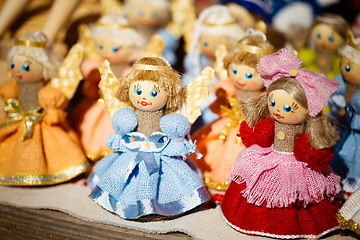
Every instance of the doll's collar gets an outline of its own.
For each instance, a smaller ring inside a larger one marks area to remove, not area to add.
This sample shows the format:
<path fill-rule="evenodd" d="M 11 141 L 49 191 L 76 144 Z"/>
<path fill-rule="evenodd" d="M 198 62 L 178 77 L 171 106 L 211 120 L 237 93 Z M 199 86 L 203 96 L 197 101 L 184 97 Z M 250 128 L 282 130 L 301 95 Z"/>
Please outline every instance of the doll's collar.
<path fill-rule="evenodd" d="M 106 23 L 98 21 L 96 24 L 99 26 L 105 27 L 108 28 L 117 29 L 126 28 L 130 28 L 134 27 L 130 24 L 126 24 L 112 23 Z"/>
<path fill-rule="evenodd" d="M 222 23 L 210 23 L 205 20 L 203 23 L 204 25 L 212 27 L 222 26 L 226 26 L 236 24 L 237 22 L 235 18 L 234 20 Z"/>

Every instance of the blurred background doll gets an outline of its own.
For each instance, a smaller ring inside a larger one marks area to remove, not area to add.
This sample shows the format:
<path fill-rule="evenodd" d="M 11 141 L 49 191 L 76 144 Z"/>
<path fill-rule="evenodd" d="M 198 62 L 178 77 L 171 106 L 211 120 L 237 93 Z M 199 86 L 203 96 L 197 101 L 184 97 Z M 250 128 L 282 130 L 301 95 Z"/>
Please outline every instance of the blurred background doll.
<path fill-rule="evenodd" d="M 334 79 L 335 76 L 340 73 L 339 69 L 340 59 L 338 55 L 338 49 L 345 44 L 346 37 L 349 31 L 349 27 L 345 19 L 341 16 L 336 14 L 332 14 L 328 13 L 317 17 L 315 21 L 310 30 L 310 39 L 315 49 L 307 48 L 300 49 L 298 52 L 299 59 L 301 59 L 304 63 L 303 67 L 311 71 L 315 71 L 320 72 L 326 74 L 329 78 Z"/>
<path fill-rule="evenodd" d="M 203 154 L 202 158 L 193 160 L 203 173 L 206 185 L 210 190 L 216 202 L 220 202 L 225 190 L 228 188 L 229 183 L 225 178 L 230 174 L 235 159 L 244 147 L 237 135 L 240 124 L 243 119 L 239 106 L 239 102 L 259 97 L 264 87 L 263 82 L 256 69 L 256 65 L 262 57 L 273 52 L 273 47 L 266 39 L 265 35 L 260 32 L 252 32 L 251 35 L 242 38 L 232 50 L 228 52 L 224 59 L 224 67 L 227 73 L 227 80 L 222 80 L 217 83 L 226 81 L 228 86 L 224 89 L 222 83 L 218 91 L 225 91 L 226 100 L 221 107 L 220 114 L 220 118 L 209 124 L 202 127 L 192 135 L 192 139 L 196 142 L 198 151 Z M 226 106 L 230 103 L 230 107 Z"/>
<path fill-rule="evenodd" d="M 181 88 L 180 76 L 174 72 L 170 66 L 160 58 L 148 58 L 144 57 L 135 63 L 132 70 L 124 79 L 118 80 L 114 78 L 105 61 L 102 75 L 101 88 L 105 97 L 111 101 L 118 99 L 118 102 L 109 103 L 113 112 L 117 109 L 112 118 L 112 125 L 116 133 L 106 139 L 107 145 L 115 151 L 104 158 L 96 164 L 88 180 L 88 184 L 92 191 L 90 198 L 104 208 L 126 219 L 134 219 L 151 214 L 166 216 L 174 216 L 185 212 L 209 200 L 209 196 L 201 180 L 185 161 L 187 155 L 195 151 L 195 145 L 191 144 L 184 138 L 190 127 L 189 122 L 186 117 L 176 113 L 185 98 L 184 93 L 191 94 Z M 206 68 L 196 81 L 204 81 L 208 83 L 215 75 L 212 69 Z"/>
<path fill-rule="evenodd" d="M 15 41 L 15 45 L 9 50 L 7 59 L 11 75 L 15 81 L 9 81 L 2 85 L 0 89 L 1 97 L 6 101 L 5 110 L 8 117 L 0 125 L 0 183 L 6 185 L 49 185 L 66 181 L 86 171 L 88 166 L 77 136 L 68 126 L 65 121 L 66 115 L 64 110 L 68 102 L 67 98 L 60 90 L 50 86 L 46 86 L 47 81 L 55 76 L 58 72 L 59 62 L 47 48 L 46 36 L 40 32 L 27 33 Z"/>
<path fill-rule="evenodd" d="M 182 77 L 182 87 L 187 84 L 200 73 L 200 70 L 206 66 L 214 67 L 215 61 L 215 50 L 221 43 L 228 49 L 234 48 L 237 40 L 241 39 L 245 33 L 234 17 L 231 14 L 228 8 L 224 6 L 216 5 L 204 10 L 200 15 L 195 25 L 193 37 L 191 44 L 190 44 L 188 53 L 184 60 L 185 69 L 185 73 Z M 212 112 L 208 107 L 210 103 L 214 101 L 216 97 L 214 93 L 210 90 L 210 94 L 207 100 L 201 105 L 202 114 L 193 127 L 195 129 L 218 118 L 218 115 Z M 209 85 L 210 89 L 217 79 L 214 79 L 212 83 Z"/>
<path fill-rule="evenodd" d="M 104 16 L 94 25 L 87 29 L 83 27 L 82 32 L 84 39 L 85 48 L 87 55 L 81 67 L 84 78 L 84 82 L 82 86 L 82 92 L 83 98 L 73 112 L 71 118 L 74 127 L 79 136 L 87 157 L 92 160 L 97 160 L 109 153 L 110 149 L 106 148 L 104 142 L 104 138 L 112 133 L 111 120 L 105 108 L 99 92 L 98 85 L 100 81 L 100 75 L 98 69 L 101 59 L 107 59 L 110 63 L 115 75 L 121 77 L 127 74 L 131 69 L 132 62 L 139 58 L 145 47 L 145 40 L 137 30 L 133 28 L 123 14 L 117 14 L 115 13 Z"/>
<path fill-rule="evenodd" d="M 338 143 L 335 150 L 332 166 L 337 173 L 342 177 L 342 186 L 345 193 L 349 195 L 360 188 L 360 137 L 359 133 L 360 125 L 360 120 L 359 118 L 360 110 L 360 38 L 349 39 L 348 43 L 338 51 L 341 57 L 340 74 L 334 78 L 342 84 L 329 100 L 329 105 L 333 116 L 337 118 L 343 131 L 341 134 L 341 139 Z"/>
<path fill-rule="evenodd" d="M 233 170 L 229 177 L 232 181 L 225 195 L 221 206 L 223 215 L 229 225 L 240 232 L 278 238 L 317 238 L 339 227 L 335 215 L 339 206 L 338 194 L 340 190 L 339 178 L 328 166 L 332 158 L 332 154 L 329 148 L 334 145 L 338 138 L 337 134 L 330 122 L 321 112 L 331 94 L 338 88 L 339 83 L 328 78 L 323 74 L 311 72 L 301 68 L 302 62 L 292 53 L 286 49 L 281 49 L 276 53 L 266 56 L 259 61 L 257 67 L 268 93 L 256 99 L 248 101 L 241 105 L 245 121 L 241 122 L 240 133 L 242 141 L 247 148 L 243 150 L 235 161 Z"/>
<path fill-rule="evenodd" d="M 147 42 L 155 34 L 159 34 L 164 44 L 164 48 L 162 54 L 165 59 L 172 65 L 178 61 L 175 52 L 179 45 L 179 40 L 188 28 L 188 25 L 192 23 L 196 17 L 194 8 L 192 5 L 192 0 L 126 0 L 124 6 L 124 12 L 133 26 L 141 33 Z"/>

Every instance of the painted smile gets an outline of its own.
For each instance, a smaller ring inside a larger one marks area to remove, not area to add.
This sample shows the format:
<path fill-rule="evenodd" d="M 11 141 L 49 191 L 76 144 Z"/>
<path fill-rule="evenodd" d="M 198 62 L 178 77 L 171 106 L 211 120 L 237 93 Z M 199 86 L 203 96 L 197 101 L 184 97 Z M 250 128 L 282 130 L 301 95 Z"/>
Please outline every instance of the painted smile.
<path fill-rule="evenodd" d="M 240 87 L 244 87 L 246 84 L 247 83 L 242 84 L 236 81 L 236 84 L 240 86 Z"/>
<path fill-rule="evenodd" d="M 22 75 L 18 75 L 16 76 L 18 79 L 22 79 L 24 77 Z"/>
<path fill-rule="evenodd" d="M 279 119 L 285 118 L 279 114 L 275 113 L 272 114 L 277 117 Z"/>
<path fill-rule="evenodd" d="M 145 107 L 146 106 L 148 105 L 152 105 L 152 103 L 149 103 L 145 101 L 137 101 L 137 104 L 140 104 Z"/>

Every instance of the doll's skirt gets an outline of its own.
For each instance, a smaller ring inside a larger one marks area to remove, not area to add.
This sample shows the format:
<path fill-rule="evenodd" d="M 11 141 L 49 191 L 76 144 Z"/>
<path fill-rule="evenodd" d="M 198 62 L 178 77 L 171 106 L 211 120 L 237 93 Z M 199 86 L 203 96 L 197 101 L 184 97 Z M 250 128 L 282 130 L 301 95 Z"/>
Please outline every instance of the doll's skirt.
<path fill-rule="evenodd" d="M 0 184 L 16 186 L 25 185 L 45 185 L 54 184 L 66 181 L 86 171 L 88 167 L 88 164 L 75 132 L 66 125 L 49 125 L 43 122 L 35 124 L 32 136 L 24 140 L 20 140 L 24 130 L 23 128 L 24 122 L 22 121 L 0 128 Z"/>
<path fill-rule="evenodd" d="M 243 197 L 242 192 L 246 187 L 245 183 L 240 184 L 232 182 L 225 194 L 221 207 L 222 214 L 225 220 L 231 227 L 240 232 L 251 235 L 258 235 L 283 239 L 296 238 L 317 238 L 326 234 L 338 228 L 338 223 L 335 215 L 339 207 L 339 202 L 337 198 L 332 201 L 325 197 L 322 201 L 309 204 L 305 207 L 301 201 L 297 201 L 288 207 L 280 208 L 268 208 L 265 203 L 259 206 L 247 202 L 247 199 Z"/>
<path fill-rule="evenodd" d="M 203 155 L 202 158 L 198 159 L 192 154 L 191 158 L 202 172 L 206 180 L 205 184 L 209 187 L 219 190 L 225 190 L 229 186 L 225 184 L 226 178 L 231 172 L 234 162 L 240 151 L 245 148 L 243 144 L 236 142 L 236 136 L 240 127 L 238 125 L 230 130 L 224 141 L 219 139 L 221 132 L 231 120 L 229 117 L 223 117 L 199 129 L 192 137 L 193 141 L 196 141 L 198 151 Z M 211 184 L 207 184 L 210 180 Z M 214 187 L 218 185 L 218 188 Z"/>
<path fill-rule="evenodd" d="M 248 202 L 259 206 L 266 202 L 266 206 L 270 208 L 277 207 L 287 207 L 297 201 L 303 201 L 305 206 L 312 202 L 321 202 L 326 196 L 331 200 L 336 198 L 341 189 L 340 184 L 340 177 L 333 172 L 330 167 L 320 172 L 314 170 L 305 163 L 297 160 L 293 153 L 281 152 L 275 151 L 270 147 L 264 148 L 257 145 L 253 145 L 243 150 L 239 155 L 235 161 L 233 170 L 229 176 L 230 180 L 240 183 L 246 183 L 246 187 L 241 194 L 246 197 Z"/>
<path fill-rule="evenodd" d="M 114 133 L 111 124 L 111 119 L 109 113 L 107 112 L 103 103 L 97 102 L 93 103 L 91 106 L 87 106 L 87 102 L 82 102 L 77 109 L 75 117 L 75 129 L 79 136 L 80 140 L 85 152 L 87 157 L 92 160 L 97 160 L 103 157 L 112 152 L 107 146 L 106 148 L 104 138 Z"/>

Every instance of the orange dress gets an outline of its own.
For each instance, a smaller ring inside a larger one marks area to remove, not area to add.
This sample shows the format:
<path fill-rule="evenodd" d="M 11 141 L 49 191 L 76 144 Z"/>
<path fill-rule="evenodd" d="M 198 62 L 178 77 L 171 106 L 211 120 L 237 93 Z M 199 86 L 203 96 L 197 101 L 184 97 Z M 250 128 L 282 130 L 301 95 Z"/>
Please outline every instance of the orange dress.
<path fill-rule="evenodd" d="M 203 155 L 200 159 L 196 159 L 194 155 L 189 156 L 196 164 L 203 174 L 205 183 L 213 197 L 214 202 L 221 203 L 224 194 L 231 182 L 226 179 L 233 169 L 233 164 L 237 156 L 245 147 L 242 143 L 240 137 L 237 137 L 240 125 L 243 120 L 237 99 L 241 97 L 245 99 L 260 95 L 260 91 L 251 93 L 247 91 L 235 89 L 235 86 L 229 81 L 223 80 L 215 86 L 218 90 L 216 91 L 217 95 L 217 100 L 210 107 L 211 109 L 219 114 L 220 118 L 209 124 L 202 127 L 192 135 L 192 140 L 196 142 L 197 150 Z M 222 90 L 222 94 L 218 93 Z M 234 98 L 235 94 L 238 98 Z"/>
<path fill-rule="evenodd" d="M 71 122 L 80 139 L 80 141 L 85 151 L 86 156 L 93 161 L 98 160 L 112 152 L 112 150 L 106 147 L 104 139 L 114 133 L 111 124 L 111 119 L 109 114 L 106 109 L 102 99 L 100 98 L 98 85 L 100 81 L 100 75 L 98 70 L 100 62 L 96 60 L 87 60 L 82 63 L 81 69 L 85 80 L 82 91 L 84 97 L 74 111 L 71 118 Z M 127 67 L 121 75 L 127 74 L 131 68 Z"/>
<path fill-rule="evenodd" d="M 48 185 L 60 183 L 71 179 L 88 170 L 88 163 L 75 133 L 65 122 L 66 113 L 63 111 L 68 101 L 61 91 L 49 86 L 41 88 L 38 92 L 38 97 L 39 105 L 45 108 L 45 114 L 40 121 L 35 122 L 33 126 L 33 131 L 30 136 L 22 140 L 26 131 L 24 127 L 25 122 L 29 123 L 25 116 L 19 121 L 14 121 L 9 124 L 3 124 L 0 128 L 0 184 L 13 186 L 36 185 Z M 14 97 L 12 102 L 19 106 L 20 102 L 15 98 L 17 97 L 16 86 L 10 87 L 13 91 L 9 91 L 9 86 L 17 84 L 13 82 L 4 85 L 0 89 L 0 93 L 4 99 Z M 9 116 L 5 121 L 12 120 Z"/>

